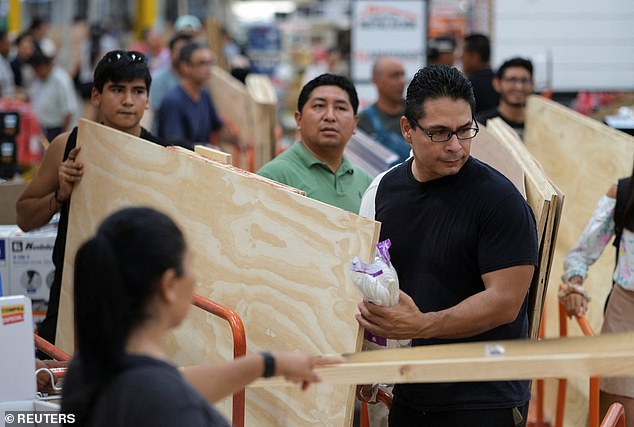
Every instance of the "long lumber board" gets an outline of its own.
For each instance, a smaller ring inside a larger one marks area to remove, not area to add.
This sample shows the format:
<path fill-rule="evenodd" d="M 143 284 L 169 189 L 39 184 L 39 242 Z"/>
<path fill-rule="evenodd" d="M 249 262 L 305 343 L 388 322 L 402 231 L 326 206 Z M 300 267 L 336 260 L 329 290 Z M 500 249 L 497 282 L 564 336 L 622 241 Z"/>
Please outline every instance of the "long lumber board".
<path fill-rule="evenodd" d="M 527 201 L 533 210 L 537 223 L 537 229 L 539 249 L 539 264 L 537 272 L 533 279 L 529 294 L 529 308 L 530 324 L 529 331 L 531 338 L 537 338 L 540 326 L 548 283 L 548 279 L 552 263 L 553 253 L 552 248 L 555 242 L 563 203 L 563 196 L 550 181 L 543 170 L 523 144 L 515 132 L 505 123 L 500 119 L 494 119 L 488 122 L 488 129 L 506 145 L 511 155 L 521 166 L 525 172 Z"/>
<path fill-rule="evenodd" d="M 180 224 L 194 253 L 194 269 L 199 281 L 195 291 L 237 312 L 245 325 L 248 351 L 275 350 L 299 350 L 317 354 L 353 352 L 360 349 L 361 335 L 354 314 L 361 297 L 350 279 L 349 265 L 354 254 L 368 261 L 372 258 L 379 233 L 378 223 L 303 196 L 245 171 L 206 159 L 190 151 L 162 147 L 86 120 L 79 124 L 78 144 L 82 149 L 78 158 L 85 166 L 83 179 L 73 193 L 64 269 L 57 343 L 68 352 L 73 350 L 72 277 L 74 256 L 80 244 L 93 233 L 104 217 L 115 210 L 130 205 L 152 206 L 168 214 Z M 324 384 L 311 389 L 308 393 L 295 393 L 288 390 L 255 390 L 247 392 L 246 425 L 270 426 L 289 425 L 297 426 L 316 425 L 347 426 L 351 424 L 354 394 L 352 387 Z M 232 342 L 226 322 L 193 308 L 182 326 L 170 338 L 168 344 L 171 358 L 181 366 L 232 358 Z M 230 417 L 230 399 L 220 409 Z"/>
<path fill-rule="evenodd" d="M 557 241 L 554 248 L 552 274 L 549 281 L 545 315 L 547 320 L 545 330 L 547 336 L 558 336 L 558 309 L 557 290 L 563 270 L 563 261 L 567 253 L 576 242 L 586 225 L 598 200 L 618 178 L 631 175 L 634 152 L 634 137 L 610 128 L 595 120 L 577 113 L 557 103 L 538 96 L 531 96 L 527 104 L 524 140 L 527 148 L 540 163 L 550 178 L 566 195 L 566 207 L 563 211 Z M 614 265 L 614 249 L 608 245 L 601 257 L 592 265 L 584 285 L 592 299 L 586 317 L 594 330 L 599 332 L 603 317 L 603 307 L 612 282 L 611 277 Z M 585 424 L 587 416 L 588 380 L 574 378 L 568 381 L 564 426 L 575 426 Z M 545 407 L 547 416 L 555 413 L 555 402 L 546 400 Z M 568 330 L 569 334 L 582 334 L 573 321 Z M 556 383 L 548 381 L 546 385 L 547 393 L 554 393 Z"/>
<path fill-rule="evenodd" d="M 361 352 L 343 356 L 345 363 L 318 368 L 316 371 L 323 381 L 333 384 L 389 383 L 444 382 L 471 381 L 515 380 L 539 378 L 587 378 L 591 376 L 634 376 L 634 333 L 630 333 L 609 334 L 592 337 L 579 337 L 536 340 L 519 340 L 438 345 L 400 349 Z M 249 386 L 255 388 L 291 384 L 280 378 L 258 380 Z"/>

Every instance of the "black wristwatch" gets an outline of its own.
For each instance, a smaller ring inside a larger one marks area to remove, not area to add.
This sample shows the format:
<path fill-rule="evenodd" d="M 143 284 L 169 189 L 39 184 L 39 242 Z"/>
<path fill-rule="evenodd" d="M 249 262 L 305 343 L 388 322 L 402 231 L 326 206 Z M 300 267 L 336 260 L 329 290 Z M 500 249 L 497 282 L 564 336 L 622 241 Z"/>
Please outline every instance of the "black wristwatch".
<path fill-rule="evenodd" d="M 263 358 L 264 366 L 264 370 L 262 376 L 262 377 L 266 378 L 271 377 L 275 375 L 275 359 L 273 356 L 270 352 L 262 352 L 261 354 Z"/>

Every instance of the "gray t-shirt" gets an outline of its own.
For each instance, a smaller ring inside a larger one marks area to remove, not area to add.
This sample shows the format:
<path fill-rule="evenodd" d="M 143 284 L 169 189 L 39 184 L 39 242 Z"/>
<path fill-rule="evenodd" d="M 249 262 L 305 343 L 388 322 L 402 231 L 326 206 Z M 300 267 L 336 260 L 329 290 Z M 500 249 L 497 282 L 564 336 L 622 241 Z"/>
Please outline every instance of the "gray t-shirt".
<path fill-rule="evenodd" d="M 94 427 L 179 427 L 183 426 L 218 427 L 229 427 L 229 423 L 187 382 L 173 365 L 151 357 L 138 355 L 126 355 L 124 359 L 124 370 L 117 374 L 97 395 L 97 399 L 90 407 L 88 420 L 84 425 Z M 78 409 L 90 394 L 91 386 L 85 382 L 80 362 L 75 358 L 64 381 L 62 412 L 78 415 Z"/>

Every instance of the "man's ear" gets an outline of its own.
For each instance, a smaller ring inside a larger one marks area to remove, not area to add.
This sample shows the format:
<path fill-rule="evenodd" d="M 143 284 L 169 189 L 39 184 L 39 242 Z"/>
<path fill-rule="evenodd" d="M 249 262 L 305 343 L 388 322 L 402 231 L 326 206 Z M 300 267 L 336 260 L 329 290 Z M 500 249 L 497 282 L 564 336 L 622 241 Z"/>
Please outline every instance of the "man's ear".
<path fill-rule="evenodd" d="M 91 90 L 91 98 L 90 100 L 92 105 L 97 108 L 100 106 L 101 98 L 101 93 L 93 86 Z"/>
<path fill-rule="evenodd" d="M 499 78 L 498 77 L 494 77 L 492 81 L 492 85 L 494 89 L 497 93 L 501 93 L 501 82 Z"/>
<path fill-rule="evenodd" d="M 294 115 L 297 127 L 297 130 L 300 131 L 301 129 L 301 122 L 302 116 L 301 112 L 297 111 L 295 111 Z"/>
<path fill-rule="evenodd" d="M 401 132 L 403 137 L 406 141 L 408 143 L 411 145 L 412 141 L 411 142 L 412 137 L 411 135 L 412 129 L 408 119 L 404 116 L 401 116 L 400 121 Z"/>

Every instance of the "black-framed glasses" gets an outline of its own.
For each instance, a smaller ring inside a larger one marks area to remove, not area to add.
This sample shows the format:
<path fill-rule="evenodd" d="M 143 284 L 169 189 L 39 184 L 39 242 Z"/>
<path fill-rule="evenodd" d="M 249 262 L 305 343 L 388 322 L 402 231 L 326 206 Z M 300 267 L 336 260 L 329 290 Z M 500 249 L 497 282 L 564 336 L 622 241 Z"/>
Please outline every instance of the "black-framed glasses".
<path fill-rule="evenodd" d="M 533 84 L 533 80 L 529 78 L 508 77 L 506 77 L 501 79 L 503 82 L 508 83 L 512 85 L 516 85 L 519 84 L 523 86 L 527 86 Z"/>
<path fill-rule="evenodd" d="M 106 63 L 112 63 L 122 61 L 126 61 L 129 63 L 147 63 L 145 55 L 137 51 L 132 51 L 116 50 L 108 52 L 105 56 Z"/>
<path fill-rule="evenodd" d="M 450 129 L 434 130 L 430 131 L 420 126 L 417 121 L 413 121 L 417 127 L 421 129 L 430 139 L 433 143 L 440 143 L 449 141 L 455 134 L 458 140 L 467 140 L 471 139 L 475 137 L 479 131 L 479 126 L 476 120 L 474 118 L 473 121 L 475 127 L 467 127 L 459 129 L 455 131 L 449 130 Z"/>

